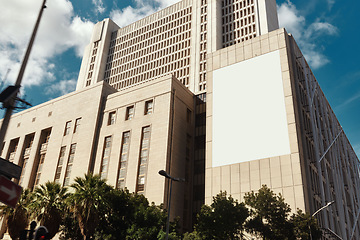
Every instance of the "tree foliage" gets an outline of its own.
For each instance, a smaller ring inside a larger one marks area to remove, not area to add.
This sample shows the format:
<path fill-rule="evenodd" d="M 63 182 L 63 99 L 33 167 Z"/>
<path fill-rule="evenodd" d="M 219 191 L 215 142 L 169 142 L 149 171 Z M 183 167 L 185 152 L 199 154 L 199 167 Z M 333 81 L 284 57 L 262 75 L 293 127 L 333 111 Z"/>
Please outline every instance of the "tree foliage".
<path fill-rule="evenodd" d="M 272 239 L 276 240 L 285 239 L 295 239 L 292 229 L 292 225 L 288 220 L 289 213 L 291 212 L 290 206 L 286 203 L 281 195 L 277 195 L 265 185 L 263 185 L 256 194 L 254 191 L 249 193 L 245 194 L 244 200 L 247 205 L 250 206 L 250 218 L 251 219 L 247 220 L 246 227 L 249 232 L 257 235 L 263 237 L 263 239 Z"/>
<path fill-rule="evenodd" d="M 32 193 L 28 190 L 24 190 L 18 204 L 15 209 L 5 206 L 0 206 L 0 214 L 7 217 L 6 221 L 11 239 L 17 239 L 21 231 L 27 228 L 30 220 L 35 218 L 42 225 L 46 226 L 53 237 L 59 230 L 59 224 L 61 229 L 60 239 L 65 240 L 91 239 L 98 240 L 114 240 L 118 239 L 131 240 L 135 239 L 150 240 L 156 239 L 161 240 L 165 239 L 165 229 L 167 217 L 167 213 L 161 206 L 151 205 L 144 196 L 120 189 L 115 189 L 109 185 L 97 175 L 87 174 L 82 178 L 76 178 L 72 186 L 74 193 L 67 193 L 66 189 L 55 183 L 49 182 L 36 188 Z M 303 240 L 310 240 L 310 232 L 313 240 L 321 239 L 321 232 L 314 217 L 299 210 L 290 216 L 291 209 L 282 196 L 276 194 L 264 185 L 258 192 L 247 193 L 244 198 L 245 203 L 240 203 L 225 192 L 221 192 L 213 198 L 211 206 L 204 205 L 197 217 L 197 221 L 194 232 L 184 234 L 183 240 L 222 240 L 243 239 L 244 230 L 251 235 L 267 240 L 286 240 L 290 239 Z M 177 221 L 171 223 L 170 228 L 169 239 L 174 240 L 181 239 L 177 231 Z"/>
<path fill-rule="evenodd" d="M 54 237 L 59 230 L 60 224 L 62 223 L 64 208 L 65 210 L 65 201 L 69 195 L 66 188 L 57 183 L 48 181 L 43 185 L 36 187 L 33 193 L 33 199 L 29 205 L 30 210 L 33 218 L 40 222 L 40 225 L 45 226 L 49 232 L 49 238 Z"/>
<path fill-rule="evenodd" d="M 290 217 L 290 221 L 293 225 L 293 230 L 297 240 L 307 240 L 311 239 L 316 240 L 321 239 L 321 235 L 322 233 L 317 223 L 316 219 L 309 214 L 307 213 L 303 213 L 302 210 L 298 210 L 297 212 Z M 310 235 L 310 230 L 311 232 L 311 238 Z"/>
<path fill-rule="evenodd" d="M 114 189 L 107 197 L 108 208 L 107 213 L 102 216 L 97 232 L 96 237 L 98 239 L 140 239 L 162 239 L 162 230 L 166 223 L 167 216 L 165 211 L 161 207 L 153 204 L 149 204 L 148 200 L 142 195 L 130 193 L 126 190 Z M 168 239 L 177 239 L 173 236 L 177 236 L 175 230 L 174 222 L 171 229 L 171 233 L 173 237 Z"/>
<path fill-rule="evenodd" d="M 85 174 L 84 178 L 77 177 L 74 181 L 75 183 L 70 186 L 76 191 L 69 197 L 70 210 L 74 213 L 77 218 L 81 232 L 84 237 L 84 240 L 89 239 L 94 235 L 96 227 L 97 227 L 100 221 L 100 217 L 106 208 L 107 200 L 106 195 L 111 191 L 111 187 L 107 185 L 105 181 L 101 179 L 99 175 Z"/>
<path fill-rule="evenodd" d="M 241 234 L 245 231 L 257 239 L 261 238 L 265 240 L 309 240 L 311 231 L 312 240 L 316 240 L 321 238 L 321 232 L 314 217 L 304 213 L 300 210 L 290 216 L 291 211 L 290 206 L 286 203 L 281 195 L 277 195 L 265 185 L 256 192 L 253 191 L 245 194 L 244 203 L 237 203 L 231 196 L 227 197 L 225 192 L 220 192 L 217 196 L 213 197 L 213 201 L 210 206 L 204 205 L 197 217 L 197 221 L 194 232 L 189 233 L 185 233 L 183 240 L 234 239 L 249 239 Z"/>
<path fill-rule="evenodd" d="M 197 221 L 195 228 L 198 234 L 204 239 L 215 239 L 220 240 L 237 239 L 241 239 L 242 233 L 244 229 L 244 223 L 247 218 L 249 214 L 247 209 L 244 203 L 240 203 L 236 200 L 234 200 L 230 195 L 228 198 L 226 192 L 221 192 L 213 198 L 213 202 L 210 206 L 204 205 L 201 209 L 200 213 L 198 214 Z"/>
<path fill-rule="evenodd" d="M 18 202 L 15 208 L 11 208 L 11 207 L 5 205 L 1 205 L 0 208 L 0 213 L 1 215 L 6 217 L 6 223 L 10 237 L 13 239 L 18 239 L 20 236 L 21 231 L 25 230 L 27 227 L 29 223 L 29 218 L 28 207 L 32 197 L 30 190 L 26 189 L 22 191 L 22 193 Z"/>

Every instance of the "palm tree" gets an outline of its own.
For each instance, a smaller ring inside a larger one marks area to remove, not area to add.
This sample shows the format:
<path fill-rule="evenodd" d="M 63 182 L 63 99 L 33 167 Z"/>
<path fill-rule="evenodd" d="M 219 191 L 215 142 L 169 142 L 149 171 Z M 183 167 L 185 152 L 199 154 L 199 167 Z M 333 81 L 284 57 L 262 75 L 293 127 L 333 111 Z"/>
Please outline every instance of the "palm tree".
<path fill-rule="evenodd" d="M 69 195 L 66 188 L 57 183 L 48 181 L 43 185 L 36 187 L 33 193 L 33 200 L 29 206 L 33 217 L 37 219 L 41 225 L 45 226 L 48 230 L 50 239 L 54 237 L 59 230 L 60 225 L 62 221 L 63 213 L 65 206 L 65 200 Z"/>
<path fill-rule="evenodd" d="M 31 200 L 31 193 L 29 189 L 25 189 L 22 193 L 18 202 L 15 208 L 11 208 L 11 207 L 5 205 L 1 205 L 0 208 L 0 215 L 6 219 L 6 223 L 10 237 L 13 239 L 17 239 L 20 237 L 20 233 L 24 230 L 25 230 L 29 223 L 29 221 L 28 206 Z"/>
<path fill-rule="evenodd" d="M 89 240 L 94 233 L 97 226 L 100 220 L 100 216 L 102 211 L 106 205 L 106 196 L 112 189 L 112 187 L 106 184 L 105 180 L 102 180 L 99 175 L 85 174 L 84 178 L 78 177 L 74 179 L 75 183 L 70 186 L 76 191 L 70 196 L 70 210 L 74 213 L 78 220 L 80 229 L 83 236 L 85 240 Z"/>

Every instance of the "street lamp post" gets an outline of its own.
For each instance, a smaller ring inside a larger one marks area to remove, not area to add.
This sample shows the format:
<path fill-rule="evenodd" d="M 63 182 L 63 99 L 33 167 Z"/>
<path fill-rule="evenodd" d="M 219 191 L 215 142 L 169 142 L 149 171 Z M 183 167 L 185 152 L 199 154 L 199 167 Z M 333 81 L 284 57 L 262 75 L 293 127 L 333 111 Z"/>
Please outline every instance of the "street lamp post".
<path fill-rule="evenodd" d="M 161 170 L 160 169 L 159 174 L 165 177 L 166 178 L 170 179 L 170 188 L 168 200 L 168 213 L 167 220 L 166 231 L 166 235 L 165 240 L 168 240 L 169 230 L 169 225 L 170 213 L 171 201 L 172 187 L 172 183 L 173 181 L 184 182 L 185 180 L 180 178 L 176 178 L 171 176 L 163 170 Z"/>
<path fill-rule="evenodd" d="M 328 207 L 334 203 L 336 202 L 334 201 L 330 201 L 332 202 L 329 202 L 325 205 L 316 211 L 311 215 L 311 219 L 313 217 L 321 211 Z M 312 240 L 312 236 L 310 223 L 309 221 L 309 226 L 310 240 Z"/>

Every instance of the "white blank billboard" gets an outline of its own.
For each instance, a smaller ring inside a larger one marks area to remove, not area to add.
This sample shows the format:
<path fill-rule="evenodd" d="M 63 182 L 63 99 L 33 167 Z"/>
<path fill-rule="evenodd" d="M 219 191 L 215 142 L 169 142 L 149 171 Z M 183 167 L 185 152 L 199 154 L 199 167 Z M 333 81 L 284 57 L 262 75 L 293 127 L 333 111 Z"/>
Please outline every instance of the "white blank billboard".
<path fill-rule="evenodd" d="M 284 95 L 279 51 L 276 51 L 263 55 L 213 71 L 213 108 L 212 165 L 214 167 L 227 165 L 236 163 L 282 155 L 290 154 L 290 147 L 288 131 Z"/>

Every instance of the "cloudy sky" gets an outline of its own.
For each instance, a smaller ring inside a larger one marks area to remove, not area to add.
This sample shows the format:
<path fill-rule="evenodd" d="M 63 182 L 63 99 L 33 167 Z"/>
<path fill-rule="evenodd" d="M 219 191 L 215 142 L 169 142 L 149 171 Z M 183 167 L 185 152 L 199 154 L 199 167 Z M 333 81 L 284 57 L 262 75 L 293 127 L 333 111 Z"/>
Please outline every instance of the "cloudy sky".
<path fill-rule="evenodd" d="M 359 157 L 360 155 L 360 66 L 358 56 L 360 52 L 360 39 L 358 13 L 360 6 L 360 1 L 320 0 L 277 0 L 280 27 L 286 27 L 288 32 L 292 33 L 311 66 L 314 73 L 346 133 Z M 102 19 L 110 17 L 120 26 L 124 26 L 179 1 L 173 0 L 48 0 L 47 4 L 31 56 L 24 76 L 22 92 L 23 97 L 34 105 L 47 101 L 73 91 L 75 87 L 84 47 L 89 41 L 93 25 Z M 25 50 L 31 34 L 42 0 L 1 0 L 0 17 L 0 89 L 15 82 Z"/>

